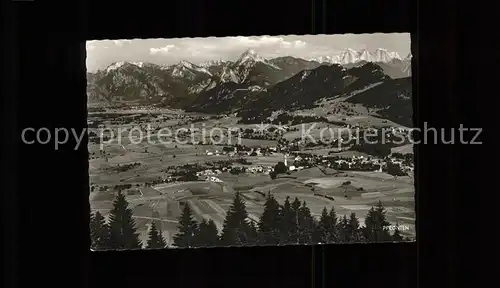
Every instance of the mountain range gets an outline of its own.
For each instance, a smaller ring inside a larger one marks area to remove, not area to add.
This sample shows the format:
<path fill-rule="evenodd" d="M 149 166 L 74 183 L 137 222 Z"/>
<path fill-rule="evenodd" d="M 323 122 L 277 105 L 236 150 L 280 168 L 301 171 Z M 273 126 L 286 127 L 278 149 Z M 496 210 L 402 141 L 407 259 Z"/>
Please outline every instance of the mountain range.
<path fill-rule="evenodd" d="M 334 64 L 342 64 L 340 65 L 356 63 L 360 61 L 375 62 L 379 62 L 386 63 L 395 60 L 400 60 L 409 61 L 411 58 L 411 53 L 404 58 L 403 58 L 396 52 L 391 52 L 383 48 L 379 48 L 372 52 L 365 49 L 358 51 L 348 48 L 333 56 L 323 56 L 309 59 L 320 62 L 328 62 Z"/>
<path fill-rule="evenodd" d="M 234 61 L 213 61 L 197 65 L 184 60 L 169 66 L 148 63 L 116 62 L 104 69 L 93 73 L 87 73 L 87 93 L 89 103 L 120 103 L 155 104 L 192 111 L 211 113 L 230 113 L 237 112 L 246 121 L 262 121 L 270 116 L 274 111 L 308 109 L 315 107 L 320 100 L 349 95 L 352 103 L 357 103 L 365 97 L 367 87 L 384 94 L 386 105 L 393 100 L 400 104 L 396 107 L 407 107 L 401 101 L 411 102 L 411 81 L 398 79 L 411 79 L 411 54 L 402 59 L 398 54 L 379 48 L 373 53 L 366 50 L 358 51 L 347 49 L 337 56 L 308 59 L 286 56 L 266 60 L 252 50 L 247 50 Z M 377 109 L 382 109 L 388 119 L 394 118 L 401 123 L 401 119 L 411 117 L 411 108 L 399 117 L 391 108 L 381 107 L 375 103 L 366 103 Z M 401 93 L 410 95 L 407 97 L 400 97 Z"/>

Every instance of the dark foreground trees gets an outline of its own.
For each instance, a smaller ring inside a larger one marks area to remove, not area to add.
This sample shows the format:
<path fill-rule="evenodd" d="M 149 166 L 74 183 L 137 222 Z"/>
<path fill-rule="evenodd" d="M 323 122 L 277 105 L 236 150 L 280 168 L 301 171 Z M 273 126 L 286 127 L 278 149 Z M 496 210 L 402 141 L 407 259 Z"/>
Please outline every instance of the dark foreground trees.
<path fill-rule="evenodd" d="M 288 196 L 282 206 L 280 206 L 280 217 L 279 230 L 280 244 L 291 244 L 296 242 L 297 224 L 297 210 L 293 208 Z M 300 205 L 300 203 L 296 197 L 296 199 L 298 204 Z"/>
<path fill-rule="evenodd" d="M 331 208 L 329 213 L 326 206 L 322 211 L 317 227 L 317 236 L 320 243 L 330 243 L 339 242 L 338 219 L 334 207 Z"/>
<path fill-rule="evenodd" d="M 264 205 L 264 209 L 263 213 L 260 218 L 258 225 L 258 244 L 267 245 L 276 245 L 280 243 L 280 228 L 281 220 L 282 216 L 280 212 L 280 206 L 277 200 L 270 194 L 268 193 L 266 201 Z"/>
<path fill-rule="evenodd" d="M 213 220 L 212 219 L 208 220 L 204 220 L 200 223 L 196 232 L 194 236 L 194 247 L 213 247 L 218 246 L 219 242 L 218 230 Z"/>
<path fill-rule="evenodd" d="M 394 232 L 392 236 L 392 240 L 397 242 L 400 241 L 404 241 L 404 237 L 402 236 L 398 227 L 400 225 L 396 224 L 396 227 Z"/>
<path fill-rule="evenodd" d="M 148 236 L 149 236 L 146 247 L 148 249 L 157 249 L 166 248 L 167 244 L 162 234 L 161 230 L 157 229 L 156 225 L 155 224 L 153 220 Z"/>
<path fill-rule="evenodd" d="M 281 206 L 272 195 L 268 194 L 264 205 L 264 209 L 256 228 L 252 227 L 253 222 L 249 220 L 241 194 L 237 192 L 232 206 L 226 217 L 220 241 L 218 246 L 265 245 L 303 244 L 324 243 L 345 243 L 368 242 L 401 241 L 405 240 L 398 229 L 391 235 L 389 228 L 390 224 L 386 218 L 386 211 L 380 201 L 367 213 L 365 226 L 361 226 L 359 219 L 355 213 L 343 216 L 339 219 L 333 206 L 329 212 L 325 206 L 318 221 L 312 216 L 306 202 L 302 202 L 296 197 L 292 203 L 288 197 Z M 256 239 L 252 238 L 253 232 L 257 235 Z"/>
<path fill-rule="evenodd" d="M 98 250 L 102 250 L 111 249 L 115 250 L 132 249 L 138 249 L 142 247 L 142 243 L 139 239 L 132 213 L 132 211 L 129 207 L 124 195 L 120 192 L 118 192 L 113 203 L 113 207 L 109 215 L 109 220 L 106 224 L 104 217 L 98 212 L 90 215 L 90 226 L 91 248 Z"/>
<path fill-rule="evenodd" d="M 316 224 L 315 220 L 312 215 L 310 210 L 307 206 L 305 200 L 300 207 L 297 212 L 297 242 L 300 244 L 312 244 L 316 242 L 315 232 Z"/>
<path fill-rule="evenodd" d="M 184 207 L 183 208 L 182 213 L 179 219 L 179 229 L 178 233 L 174 237 L 174 246 L 181 248 L 185 248 L 194 247 L 195 243 L 194 240 L 198 227 L 197 222 L 194 220 L 192 211 L 188 203 L 184 203 Z"/>
<path fill-rule="evenodd" d="M 392 237 L 390 233 L 388 228 L 390 225 L 386 218 L 386 211 L 380 200 L 376 206 L 371 208 L 365 218 L 365 227 L 363 227 L 363 235 L 368 242 L 380 242 L 391 241 Z"/>
<path fill-rule="evenodd" d="M 227 246 L 306 244 L 321 243 L 344 243 L 369 242 L 402 241 L 407 240 L 396 227 L 393 233 L 390 232 L 390 224 L 386 217 L 386 210 L 380 201 L 373 207 L 369 211 L 365 218 L 365 223 L 362 227 L 355 213 L 338 216 L 333 206 L 329 211 L 325 206 L 319 218 L 315 218 L 308 207 L 306 202 L 302 202 L 296 197 L 292 202 L 288 196 L 281 205 L 271 194 L 267 195 L 263 213 L 258 221 L 252 220 L 247 211 L 243 194 L 236 193 L 231 206 L 226 215 L 221 232 L 214 221 L 210 219 L 202 221 L 198 224 L 188 203 L 184 203 L 182 213 L 179 219 L 179 230 L 174 236 L 172 246 L 181 248 Z M 90 223 L 91 247 L 96 250 L 115 249 L 136 249 L 141 247 L 132 214 L 127 202 L 122 194 L 118 193 L 114 202 L 114 207 L 110 214 L 108 224 L 100 213 L 91 214 Z M 149 238 L 145 248 L 158 249 L 168 246 L 158 226 L 153 222 L 148 234 Z"/>
<path fill-rule="evenodd" d="M 142 248 L 142 244 L 138 236 L 137 230 L 135 227 L 135 220 L 132 218 L 133 216 L 132 210 L 128 207 L 128 203 L 125 198 L 125 195 L 119 191 L 113 203 L 113 208 L 110 213 L 109 218 L 110 240 L 110 249 L 137 249 Z"/>
<path fill-rule="evenodd" d="M 363 236 L 362 230 L 358 219 L 355 213 L 351 213 L 350 216 L 344 215 L 339 224 L 340 236 L 340 242 L 346 242 L 351 243 L 362 242 L 366 240 Z"/>
<path fill-rule="evenodd" d="M 90 226 L 91 248 L 94 250 L 102 250 L 109 249 L 110 238 L 109 231 L 109 226 L 105 222 L 105 218 L 101 215 L 99 211 L 94 214 L 90 213 Z"/>
<path fill-rule="evenodd" d="M 226 246 L 232 246 L 234 245 L 239 246 L 256 244 L 257 232 L 254 224 L 249 223 L 248 214 L 244 201 L 241 196 L 241 194 L 237 192 L 235 195 L 233 202 L 228 211 L 223 226 L 221 238 L 221 245 Z"/>

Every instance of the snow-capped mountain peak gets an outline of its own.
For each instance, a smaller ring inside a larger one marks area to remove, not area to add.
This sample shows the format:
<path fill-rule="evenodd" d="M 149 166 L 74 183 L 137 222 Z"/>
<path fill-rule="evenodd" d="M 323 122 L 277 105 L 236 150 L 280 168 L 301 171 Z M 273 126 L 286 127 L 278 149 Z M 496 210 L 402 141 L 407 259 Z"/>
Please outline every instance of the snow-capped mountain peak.
<path fill-rule="evenodd" d="M 281 70 L 282 69 L 268 61 L 259 55 L 253 50 L 249 49 L 242 53 L 235 63 L 233 67 L 240 67 L 236 69 L 239 70 L 239 75 L 241 80 L 245 80 L 247 77 L 249 72 L 257 63 L 261 63 L 271 67 L 277 70 Z"/>
<path fill-rule="evenodd" d="M 366 49 L 364 49 L 359 52 L 358 53 L 357 57 L 357 61 L 365 61 L 369 62 L 373 61 L 373 57 L 372 53 L 371 53 Z"/>
<path fill-rule="evenodd" d="M 263 58 L 259 55 L 252 49 L 250 49 L 241 54 L 241 55 L 236 62 L 237 63 L 241 64 L 240 65 L 249 61 L 260 62 L 265 62 L 264 58 Z"/>
<path fill-rule="evenodd" d="M 115 70 L 121 67 L 127 63 L 123 61 L 118 61 L 120 62 L 115 62 L 110 65 L 106 68 L 106 72 L 108 72 L 108 73 L 113 70 Z"/>
<path fill-rule="evenodd" d="M 348 48 L 341 52 L 340 57 L 340 64 L 345 64 L 357 62 L 358 54 L 358 52 L 350 48 Z"/>
<path fill-rule="evenodd" d="M 205 68 L 206 68 L 219 65 L 223 65 L 227 64 L 228 61 L 224 60 L 211 60 L 213 61 L 209 61 L 199 64 L 198 66 Z"/>
<path fill-rule="evenodd" d="M 389 52 L 390 58 L 392 58 L 392 60 L 396 59 L 400 60 L 402 59 L 398 53 L 396 52 Z"/>
<path fill-rule="evenodd" d="M 131 64 L 135 65 L 141 68 L 144 67 L 145 63 L 143 62 L 131 62 Z"/>
<path fill-rule="evenodd" d="M 322 63 L 326 62 L 327 63 L 344 65 L 357 63 L 362 61 L 369 62 L 381 62 L 386 63 L 390 62 L 394 60 L 403 60 L 397 52 L 390 52 L 386 49 L 382 48 L 379 48 L 372 52 L 366 49 L 363 49 L 359 51 L 349 48 L 342 50 L 339 54 L 330 56 L 331 55 L 309 58 L 309 60 L 316 61 Z"/>
<path fill-rule="evenodd" d="M 321 63 L 331 63 L 333 64 L 340 63 L 340 59 L 341 55 L 337 55 L 333 56 L 327 56 L 311 57 L 306 60 L 313 61 L 315 61 Z"/>
<path fill-rule="evenodd" d="M 189 69 L 193 69 L 194 65 L 191 63 L 185 60 L 181 60 L 178 65 L 181 66 L 185 67 Z"/>
<path fill-rule="evenodd" d="M 392 59 L 391 55 L 387 49 L 379 48 L 375 50 L 375 61 L 378 62 L 388 62 L 392 60 Z"/>
<path fill-rule="evenodd" d="M 105 69 L 106 73 L 116 70 L 120 68 L 125 68 L 129 67 L 136 68 L 142 68 L 147 65 L 152 65 L 149 63 L 139 62 L 135 62 L 117 61 L 119 62 L 115 62 L 110 65 Z"/>
<path fill-rule="evenodd" d="M 208 70 L 203 67 L 198 66 L 184 60 L 180 60 L 179 64 L 175 65 L 173 71 L 172 70 L 172 75 L 176 77 L 189 77 L 191 78 L 195 77 L 194 73 L 197 72 L 206 73 L 204 74 L 212 75 Z"/>

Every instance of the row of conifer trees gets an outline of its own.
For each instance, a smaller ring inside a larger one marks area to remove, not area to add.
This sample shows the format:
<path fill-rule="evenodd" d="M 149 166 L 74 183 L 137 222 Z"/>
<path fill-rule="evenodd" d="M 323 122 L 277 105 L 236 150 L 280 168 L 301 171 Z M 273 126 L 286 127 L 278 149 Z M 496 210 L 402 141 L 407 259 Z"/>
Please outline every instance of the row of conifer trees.
<path fill-rule="evenodd" d="M 330 243 L 375 242 L 406 241 L 397 229 L 391 234 L 388 228 L 391 224 L 386 220 L 386 211 L 381 202 L 370 209 L 365 218 L 365 225 L 361 226 L 355 213 L 338 217 L 333 207 L 328 211 L 325 206 L 319 219 L 315 220 L 305 202 L 301 202 L 296 197 L 292 202 L 288 197 L 281 206 L 271 194 L 267 195 L 263 213 L 257 224 L 249 219 L 244 200 L 240 193 L 236 193 L 232 205 L 227 213 L 220 235 L 213 220 L 197 222 L 190 207 L 187 203 L 183 205 L 182 213 L 179 218 L 179 228 L 177 234 L 173 238 L 173 243 L 169 243 L 164 239 L 160 230 L 153 222 L 149 231 L 149 237 L 145 246 L 149 249 L 165 248 L 170 245 L 180 248 L 198 247 L 301 244 Z M 143 248 L 135 224 L 132 212 L 123 194 L 119 192 L 115 199 L 107 222 L 99 212 L 91 213 L 90 222 L 91 247 L 96 250 L 120 249 L 138 249 Z"/>

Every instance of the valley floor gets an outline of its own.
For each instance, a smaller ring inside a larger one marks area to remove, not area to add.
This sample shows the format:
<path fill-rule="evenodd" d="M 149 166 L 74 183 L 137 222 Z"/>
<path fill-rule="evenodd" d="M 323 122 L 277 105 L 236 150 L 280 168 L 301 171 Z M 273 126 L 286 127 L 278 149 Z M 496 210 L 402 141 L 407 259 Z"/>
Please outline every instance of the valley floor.
<path fill-rule="evenodd" d="M 309 167 L 278 176 L 272 180 L 266 167 L 272 167 L 285 158 L 285 154 L 278 151 L 267 155 L 248 155 L 244 157 L 250 164 L 241 164 L 247 167 L 260 167 L 262 171 L 241 173 L 236 175 L 228 171 L 223 171 L 206 180 L 200 175 L 200 181 L 171 181 L 171 172 L 186 164 L 199 165 L 219 161 L 233 161 L 239 157 L 226 153 L 217 154 L 212 151 L 221 151 L 225 145 L 197 145 L 173 143 L 167 144 L 156 143 L 154 137 L 151 143 L 134 143 L 134 138 L 123 137 L 120 143 L 102 144 L 89 141 L 89 172 L 91 188 L 90 201 L 92 211 L 99 211 L 106 217 L 111 209 L 116 189 L 122 189 L 132 209 L 141 240 L 147 241 L 148 228 L 153 221 L 160 227 L 169 244 L 178 229 L 178 219 L 183 205 L 190 205 L 197 220 L 212 219 L 220 232 L 224 218 L 234 197 L 234 192 L 240 192 L 245 200 L 250 220 L 257 221 L 262 212 L 266 194 L 271 192 L 280 204 L 288 197 L 306 202 L 313 215 L 319 217 L 323 208 L 335 207 L 339 216 L 355 212 L 362 225 L 367 211 L 379 201 L 386 207 L 388 221 L 403 226 L 402 235 L 415 237 L 414 185 L 412 176 L 395 177 L 383 172 L 326 170 L 319 166 Z M 105 117 L 101 115 L 89 115 L 89 121 L 97 121 L 109 128 L 128 127 L 134 125 L 151 125 L 156 128 L 165 127 L 176 129 L 193 125 L 208 127 L 230 127 L 246 128 L 250 126 L 237 124 L 237 119 L 228 117 L 198 122 L 193 122 L 191 118 L 183 118 L 176 114 L 171 114 L 167 117 L 157 114 L 149 114 L 137 118 L 137 110 L 130 113 L 113 113 Z M 243 139 L 242 145 L 258 147 L 277 147 L 277 140 Z M 392 152 L 409 151 L 408 146 Z M 119 124 L 112 121 L 124 121 Z M 99 132 L 95 129 L 90 131 Z"/>

